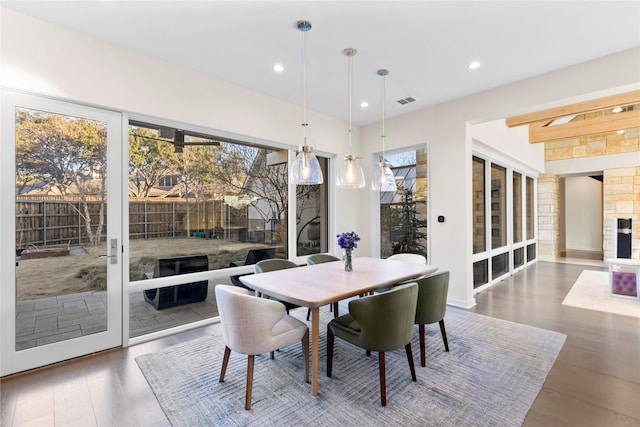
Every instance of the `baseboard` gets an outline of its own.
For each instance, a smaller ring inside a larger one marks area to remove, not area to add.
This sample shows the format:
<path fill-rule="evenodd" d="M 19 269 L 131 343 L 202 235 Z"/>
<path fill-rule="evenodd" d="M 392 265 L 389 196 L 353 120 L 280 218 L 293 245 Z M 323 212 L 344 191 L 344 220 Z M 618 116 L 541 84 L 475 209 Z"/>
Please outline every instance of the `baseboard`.
<path fill-rule="evenodd" d="M 561 252 L 560 256 L 568 258 L 575 258 L 597 260 L 604 260 L 604 255 L 602 251 L 581 250 L 575 249 L 568 249 L 564 252 Z"/>

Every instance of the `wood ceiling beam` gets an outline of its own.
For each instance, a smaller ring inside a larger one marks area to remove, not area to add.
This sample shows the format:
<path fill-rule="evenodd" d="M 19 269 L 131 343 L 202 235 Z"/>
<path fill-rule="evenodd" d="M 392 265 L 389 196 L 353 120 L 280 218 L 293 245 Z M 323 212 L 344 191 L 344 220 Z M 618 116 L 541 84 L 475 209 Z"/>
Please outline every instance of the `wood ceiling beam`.
<path fill-rule="evenodd" d="M 544 126 L 549 121 L 545 120 L 536 123 L 532 123 L 529 127 L 529 143 L 537 143 L 577 137 L 614 132 L 618 130 L 636 128 L 640 127 L 640 110 L 631 110 L 631 111 L 593 118 L 551 126 Z"/>
<path fill-rule="evenodd" d="M 582 114 L 606 109 L 621 106 L 636 104 L 640 103 L 640 90 L 637 90 L 629 92 L 563 106 L 510 117 L 505 120 L 508 127 L 519 126 L 541 121 L 551 121 L 558 118 L 576 114 Z"/>

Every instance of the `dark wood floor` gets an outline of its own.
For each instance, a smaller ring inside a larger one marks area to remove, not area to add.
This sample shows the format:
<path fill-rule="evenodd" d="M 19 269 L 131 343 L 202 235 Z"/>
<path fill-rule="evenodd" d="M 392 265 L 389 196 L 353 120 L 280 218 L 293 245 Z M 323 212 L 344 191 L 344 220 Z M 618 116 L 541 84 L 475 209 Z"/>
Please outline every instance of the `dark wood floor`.
<path fill-rule="evenodd" d="M 564 333 L 568 338 L 526 419 L 524 426 L 640 426 L 640 319 L 563 306 L 561 302 L 582 270 L 599 268 L 580 265 L 540 262 L 477 296 L 477 305 L 472 311 L 486 315 Z M 134 359 L 138 355 L 208 334 L 211 326 L 128 348 L 110 351 L 5 379 L 0 382 L 2 411 L 0 421 L 1 426 L 87 426 L 100 425 L 123 426 L 163 426 L 169 424 Z"/>

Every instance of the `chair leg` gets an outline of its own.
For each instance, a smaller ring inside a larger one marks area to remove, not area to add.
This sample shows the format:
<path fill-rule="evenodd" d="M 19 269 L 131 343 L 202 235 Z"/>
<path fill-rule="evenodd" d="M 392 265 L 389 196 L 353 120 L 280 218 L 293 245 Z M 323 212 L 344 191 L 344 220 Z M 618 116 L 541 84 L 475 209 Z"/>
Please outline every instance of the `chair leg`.
<path fill-rule="evenodd" d="M 379 370 L 380 382 L 381 404 L 382 406 L 386 406 L 386 379 L 385 356 L 385 352 L 379 352 Z"/>
<path fill-rule="evenodd" d="M 272 360 L 274 359 L 275 351 L 271 351 L 270 354 L 270 359 Z"/>
<path fill-rule="evenodd" d="M 229 359 L 231 351 L 229 347 L 225 345 L 225 349 L 221 371 L 219 379 L 219 382 L 224 382 L 224 379 Z"/>
<path fill-rule="evenodd" d="M 310 321 L 311 308 L 308 308 L 308 310 L 306 320 L 309 321 Z"/>
<path fill-rule="evenodd" d="M 449 353 L 449 349 L 447 337 L 445 327 L 444 319 L 443 319 L 439 321 L 439 324 L 445 347 L 445 351 Z"/>
<path fill-rule="evenodd" d="M 410 342 L 406 344 L 405 348 L 409 365 L 411 373 L 412 381 L 415 382 L 417 381 L 414 364 L 412 351 L 411 347 L 411 343 Z"/>
<path fill-rule="evenodd" d="M 421 366 L 424 367 L 426 366 L 426 352 L 425 333 L 425 329 L 426 329 L 424 324 L 419 324 L 419 331 L 420 353 L 420 358 Z"/>
<path fill-rule="evenodd" d="M 327 367 L 326 371 L 327 373 L 327 377 L 332 377 L 332 365 L 334 348 L 334 344 L 335 338 L 332 329 L 328 324 L 327 329 Z"/>
<path fill-rule="evenodd" d="M 245 405 L 245 410 L 250 410 L 251 406 L 252 382 L 253 378 L 254 360 L 254 355 L 248 355 L 247 372 L 246 390 Z"/>
<path fill-rule="evenodd" d="M 338 302 L 334 302 L 336 303 L 333 303 L 333 306 L 334 318 L 337 318 L 339 315 L 339 309 Z"/>
<path fill-rule="evenodd" d="M 305 369 L 305 382 L 309 384 L 309 331 L 307 330 L 305 334 L 302 338 L 302 345 L 304 361 Z"/>

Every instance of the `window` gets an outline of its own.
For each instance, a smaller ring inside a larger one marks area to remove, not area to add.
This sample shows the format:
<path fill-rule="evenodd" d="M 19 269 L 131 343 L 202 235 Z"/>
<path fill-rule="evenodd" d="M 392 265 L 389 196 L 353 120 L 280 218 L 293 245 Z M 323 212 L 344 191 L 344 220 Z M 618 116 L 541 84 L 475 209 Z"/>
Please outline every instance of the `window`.
<path fill-rule="evenodd" d="M 15 111 L 16 152 L 15 159 L 15 245 L 16 251 L 15 278 L 16 313 L 15 350 L 19 351 L 107 331 L 108 274 L 107 263 L 97 257 L 106 253 L 107 213 L 107 122 L 68 114 L 18 107 Z M 33 316 L 29 319 L 23 319 L 22 307 L 32 307 L 47 306 L 50 316 Z M 80 301 L 82 307 L 74 307 L 73 314 L 78 321 L 70 321 L 69 316 L 57 318 L 56 314 L 68 311 L 61 301 Z"/>
<path fill-rule="evenodd" d="M 507 252 L 494 256 L 491 261 L 492 269 L 492 279 L 496 279 L 508 273 L 509 271 L 509 254 L 510 253 Z"/>
<path fill-rule="evenodd" d="M 524 248 L 520 247 L 522 248 L 518 248 L 513 251 L 514 261 L 514 268 L 521 267 L 524 263 Z"/>
<path fill-rule="evenodd" d="M 498 248 L 506 245 L 507 239 L 506 184 L 506 168 L 493 164 L 491 166 L 491 245 L 492 249 Z"/>
<path fill-rule="evenodd" d="M 488 260 L 485 259 L 480 261 L 473 263 L 473 277 L 474 289 L 479 287 L 488 283 Z"/>
<path fill-rule="evenodd" d="M 535 218 L 533 203 L 535 179 L 513 169 L 508 165 L 496 163 L 480 154 L 475 154 L 472 158 L 472 175 L 473 273 L 473 287 L 479 291 L 495 283 L 503 277 L 512 273 L 513 270 L 535 260 L 534 222 Z M 527 234 L 527 239 L 522 238 Z"/>
<path fill-rule="evenodd" d="M 527 263 L 536 259 L 536 244 L 531 244 L 527 246 Z"/>
<path fill-rule="evenodd" d="M 327 250 L 327 183 L 317 186 L 297 186 L 295 208 L 296 228 L 290 229 L 288 219 L 290 215 L 287 150 L 228 140 L 210 135 L 134 121 L 129 126 L 129 280 L 137 281 L 153 278 L 167 271 L 158 264 L 172 258 L 188 256 L 192 258 L 206 256 L 204 270 L 221 270 L 256 263 L 255 256 L 288 258 Z M 130 336 L 135 337 L 218 315 L 212 283 L 236 283 L 239 274 L 221 272 L 219 278 L 210 281 L 208 294 L 198 307 L 188 302 L 169 312 L 161 310 L 154 305 L 160 294 L 155 287 L 130 294 Z M 319 161 L 326 177 L 329 160 L 320 156 Z M 296 246 L 289 247 L 289 232 L 296 232 Z M 180 258 L 186 269 L 187 261 Z M 195 280 L 184 279 L 190 284 Z"/>
<path fill-rule="evenodd" d="M 485 215 L 485 160 L 474 156 L 472 161 L 473 175 L 472 203 L 473 227 L 473 253 L 485 252 L 486 248 Z"/>
<path fill-rule="evenodd" d="M 388 155 L 387 160 L 390 164 L 395 177 L 398 188 L 396 192 L 380 192 L 381 257 L 385 258 L 396 253 L 415 253 L 427 256 L 427 155 L 426 150 L 420 149 Z"/>
<path fill-rule="evenodd" d="M 324 252 L 328 251 L 327 198 L 327 178 L 324 183 L 320 185 L 306 186 L 296 186 L 296 219 L 297 251 L 298 256 Z M 326 158 L 318 157 L 319 162 L 323 173 L 326 178 L 327 174 L 327 166 L 328 162 Z"/>
<path fill-rule="evenodd" d="M 513 239 L 514 243 L 522 242 L 522 175 L 517 172 L 513 172 Z"/>
<path fill-rule="evenodd" d="M 535 235 L 534 226 L 534 198 L 535 196 L 534 181 L 531 177 L 526 177 L 526 239 L 528 240 L 533 239 Z"/>

